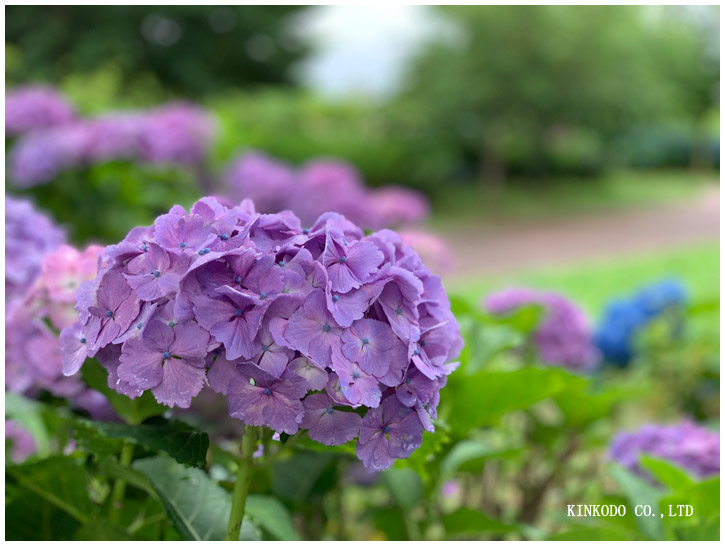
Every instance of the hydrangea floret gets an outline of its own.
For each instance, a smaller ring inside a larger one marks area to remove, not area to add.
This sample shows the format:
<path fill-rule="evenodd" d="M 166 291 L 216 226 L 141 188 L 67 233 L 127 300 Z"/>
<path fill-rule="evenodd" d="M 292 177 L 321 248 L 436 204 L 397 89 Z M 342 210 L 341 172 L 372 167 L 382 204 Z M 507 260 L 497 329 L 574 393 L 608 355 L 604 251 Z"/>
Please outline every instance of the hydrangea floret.
<path fill-rule="evenodd" d="M 161 404 L 186 408 L 206 385 L 229 399 L 229 413 L 251 427 L 265 427 L 290 436 L 305 428 L 311 439 L 326 445 L 340 445 L 357 437 L 357 455 L 367 467 L 382 471 L 399 458 L 406 458 L 421 445 L 423 430 L 432 431 L 441 390 L 464 343 L 441 282 L 394 233 L 385 229 L 368 235 L 340 214 L 325 213 L 307 227 L 291 212 L 258 214 L 249 200 L 231 208 L 211 196 L 196 202 L 188 213 L 177 205 L 148 227 L 134 228 L 121 243 L 105 248 L 97 277 L 83 284 L 77 293 L 78 322 L 63 331 L 66 375 L 76 374 L 86 358 L 95 356 L 109 372 L 109 386 L 132 398 L 149 389 Z"/>

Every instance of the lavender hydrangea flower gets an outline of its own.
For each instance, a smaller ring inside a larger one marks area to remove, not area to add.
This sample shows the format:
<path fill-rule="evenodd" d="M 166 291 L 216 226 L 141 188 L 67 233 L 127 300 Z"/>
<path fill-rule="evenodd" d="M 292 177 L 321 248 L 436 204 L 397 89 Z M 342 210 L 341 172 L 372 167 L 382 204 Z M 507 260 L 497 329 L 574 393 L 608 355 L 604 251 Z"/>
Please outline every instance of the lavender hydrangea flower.
<path fill-rule="evenodd" d="M 610 447 L 610 458 L 637 474 L 649 477 L 648 473 L 639 464 L 640 457 L 644 454 L 668 460 L 682 467 L 696 476 L 702 478 L 720 473 L 720 435 L 690 421 L 683 421 L 677 424 L 667 426 L 655 425 L 646 425 L 634 432 L 620 432 L 612 441 Z"/>
<path fill-rule="evenodd" d="M 181 323 L 173 327 L 153 319 L 144 329 L 142 335 L 131 339 L 124 343 L 117 372 L 119 379 L 138 389 L 151 389 L 158 401 L 171 406 L 188 407 L 192 397 L 199 393 L 205 380 L 205 360 L 209 337 L 206 331 L 194 322 Z"/>
<path fill-rule="evenodd" d="M 187 408 L 206 383 L 229 400 L 229 413 L 248 425 L 269 427 L 277 433 L 295 434 L 302 427 L 312 439 L 327 445 L 339 445 L 360 436 L 358 453 L 365 466 L 383 470 L 396 458 L 408 456 L 420 445 L 423 430 L 432 430 L 441 390 L 463 343 L 440 279 L 429 272 L 417 255 L 392 232 L 384 231 L 365 236 L 362 230 L 339 214 L 325 213 L 305 229 L 293 213 L 259 214 L 248 200 L 233 208 L 213 198 L 203 198 L 187 212 L 177 205 L 148 228 L 134 228 L 121 243 L 107 247 L 99 264 L 98 276 L 77 289 L 78 322 L 62 334 L 66 373 L 76 373 L 84 357 L 95 355 L 109 373 L 109 386 L 133 398 L 150 389 L 160 403 Z"/>
<path fill-rule="evenodd" d="M 149 114 L 139 135 L 139 150 L 142 158 L 153 163 L 176 163 L 188 165 L 193 165 L 202 161 L 212 140 L 215 128 L 213 121 L 206 111 L 191 104 L 185 103 L 175 103 L 162 106 L 154 110 Z"/>
<path fill-rule="evenodd" d="M 235 200 L 250 199 L 255 203 L 255 207 L 262 213 L 274 213 L 289 208 L 289 196 L 294 191 L 297 180 L 291 167 L 260 152 L 250 151 L 235 159 L 228 168 L 224 176 L 225 182 Z"/>
<path fill-rule="evenodd" d="M 76 168 L 84 164 L 86 157 L 86 151 L 93 141 L 91 127 L 83 122 L 74 122 L 61 126 L 53 127 L 28 133 L 19 138 L 8 154 L 9 172 L 9 179 L 18 187 L 25 188 L 48 183 L 65 170 Z"/>
<path fill-rule="evenodd" d="M 453 256 L 446 242 L 440 237 L 432 233 L 418 229 L 404 229 L 399 234 L 403 242 L 415 250 L 434 272 L 441 274 L 449 272 L 453 266 Z"/>
<path fill-rule="evenodd" d="M 96 274 L 101 247 L 91 246 L 81 251 L 67 245 L 61 245 L 58 249 L 47 254 L 40 265 L 41 273 L 35 283 L 6 308 L 6 336 L 5 340 L 6 358 L 6 389 L 33 398 L 44 390 L 58 397 L 68 399 L 72 406 L 83 409 L 98 419 L 109 419 L 113 414 L 107 401 L 92 394 L 78 377 L 65 377 L 64 372 L 64 353 L 68 355 L 67 365 L 77 370 L 89 354 L 89 347 L 78 323 L 74 325 L 76 313 L 73 308 L 74 298 L 73 289 Z M 60 341 L 56 332 L 62 329 Z"/>
<path fill-rule="evenodd" d="M 325 445 L 342 445 L 356 437 L 360 431 L 362 419 L 357 413 L 336 409 L 336 402 L 326 394 L 313 394 L 305 398 L 303 402 L 305 413 L 301 426 L 308 429 L 310 438 Z"/>
<path fill-rule="evenodd" d="M 483 304 L 488 312 L 495 314 L 505 314 L 523 305 L 536 304 L 544 306 L 544 317 L 533 333 L 532 340 L 538 351 L 540 357 L 544 363 L 561 366 L 576 371 L 587 371 L 593 369 L 598 363 L 598 356 L 593 341 L 591 330 L 584 312 L 568 299 L 558 293 L 536 291 L 528 289 L 509 289 L 488 296 Z"/>
<path fill-rule="evenodd" d="M 396 397 L 390 395 L 380 406 L 369 411 L 363 419 L 361 432 L 357 444 L 357 455 L 367 466 L 377 470 L 383 470 L 387 468 L 398 458 L 406 458 L 422 444 L 423 427 L 416 412 L 400 403 Z"/>
<path fill-rule="evenodd" d="M 5 126 L 6 136 L 14 136 L 31 131 L 63 124 L 70 122 L 74 117 L 74 110 L 64 97 L 52 88 L 44 86 L 21 86 L 8 91 L 5 100 Z"/>
<path fill-rule="evenodd" d="M 378 216 L 378 224 L 379 228 L 388 227 L 395 227 L 419 223 L 427 218 L 430 213 L 430 205 L 426 197 L 418 191 L 401 186 L 385 186 L 370 193 L 370 206 Z"/>
<path fill-rule="evenodd" d="M 41 272 L 41 264 L 46 255 L 61 245 L 65 239 L 65 233 L 51 221 L 49 217 L 37 210 L 29 201 L 15 198 L 5 195 L 5 257 L 6 261 L 5 274 L 6 309 L 9 302 L 25 294 L 37 279 Z"/>
<path fill-rule="evenodd" d="M 166 105 L 147 111 L 116 112 L 94 118 L 76 119 L 64 124 L 41 129 L 22 135 L 9 153 L 9 177 L 16 186 L 29 187 L 50 182 L 65 170 L 86 167 L 93 164 L 115 160 L 133 160 L 143 163 L 177 164 L 191 166 L 201 163 L 206 156 L 214 135 L 214 124 L 209 114 L 192 105 L 180 103 Z"/>
<path fill-rule="evenodd" d="M 37 447 L 34 439 L 31 433 L 20 425 L 15 421 L 6 419 L 5 424 L 5 437 L 6 445 L 9 441 L 11 445 L 9 453 L 11 460 L 17 464 L 21 463 L 36 452 Z"/>
<path fill-rule="evenodd" d="M 366 229 L 377 229 L 417 223 L 424 220 L 431 211 L 426 197 L 414 190 L 398 186 L 388 186 L 372 191 L 366 188 L 361 175 L 352 165 L 340 160 L 319 158 L 308 162 L 297 169 L 258 151 L 248 151 L 231 162 L 224 175 L 224 180 L 227 191 L 233 200 L 252 199 L 258 211 L 265 213 L 278 213 L 285 210 L 292 210 L 306 226 L 314 224 L 317 218 L 327 212 L 335 212 L 343 215 L 349 220 Z"/>

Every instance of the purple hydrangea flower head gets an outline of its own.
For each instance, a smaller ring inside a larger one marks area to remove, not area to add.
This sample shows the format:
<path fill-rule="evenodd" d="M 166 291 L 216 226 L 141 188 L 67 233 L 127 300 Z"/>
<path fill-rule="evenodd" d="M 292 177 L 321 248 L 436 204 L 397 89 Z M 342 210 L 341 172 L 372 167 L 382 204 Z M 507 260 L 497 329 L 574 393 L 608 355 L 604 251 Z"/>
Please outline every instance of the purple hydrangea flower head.
<path fill-rule="evenodd" d="M 37 210 L 29 201 L 12 197 L 5 195 L 5 240 L 6 278 L 5 282 L 6 300 L 6 305 L 15 299 L 24 296 L 40 275 L 42 263 L 46 255 L 60 246 L 65 240 L 65 233 L 52 222 L 50 218 Z"/>
<path fill-rule="evenodd" d="M 99 259 L 104 247 L 97 245 L 91 245 L 82 250 L 64 244 L 46 256 L 41 266 L 41 276 L 33 288 L 31 299 L 31 305 L 43 308 L 54 329 L 60 330 L 73 324 L 76 319 L 76 313 L 73 307 L 76 292 L 82 283 L 92 279 L 96 276 Z"/>
<path fill-rule="evenodd" d="M 146 116 L 141 112 L 130 111 L 109 114 L 86 120 L 82 124 L 86 129 L 90 137 L 83 154 L 83 160 L 92 163 L 114 160 L 127 159 L 133 159 L 139 157 L 140 151 L 140 140 L 146 125 Z"/>
<path fill-rule="evenodd" d="M 161 404 L 186 408 L 205 385 L 228 399 L 229 414 L 248 425 L 269 427 L 277 433 L 294 434 L 304 428 L 312 439 L 327 445 L 339 445 L 360 436 L 358 454 L 366 466 L 382 470 L 420 445 L 423 430 L 432 430 L 441 390 L 463 343 L 440 279 L 430 273 L 413 250 L 390 231 L 368 235 L 340 214 L 323 214 L 306 229 L 293 213 L 259 214 L 249 200 L 235 207 L 206 197 L 187 211 L 177 205 L 148 228 L 134 228 L 121 243 L 107 247 L 99 262 L 97 278 L 83 283 L 76 293 L 77 323 L 62 333 L 65 373 L 76 373 L 85 357 L 94 355 L 109 372 L 109 386 L 132 398 L 149 389 Z"/>
<path fill-rule="evenodd" d="M 142 163 L 157 163 L 193 166 L 201 163 L 206 156 L 214 134 L 214 124 L 209 114 L 195 106 L 180 103 L 166 105 L 147 111 L 117 112 L 94 118 L 77 119 L 64 124 L 37 130 L 21 136 L 9 153 L 9 177 L 16 186 L 29 187 L 50 182 L 65 170 L 85 167 L 92 164 L 115 160 L 130 160 Z"/>
<path fill-rule="evenodd" d="M 449 272 L 453 266 L 453 256 L 446 242 L 439 236 L 429 232 L 418 229 L 405 229 L 400 232 L 400 236 L 403 242 L 414 249 L 421 257 L 424 262 L 434 271 L 440 274 Z"/>
<path fill-rule="evenodd" d="M 589 371 L 598 364 L 598 355 L 593 340 L 593 336 L 586 316 L 582 310 L 562 295 L 552 292 L 537 291 L 525 289 L 510 289 L 492 294 L 484 300 L 484 306 L 488 312 L 495 314 L 506 314 L 523 305 L 541 305 L 544 309 L 544 316 L 534 332 L 532 340 L 539 353 L 539 356 L 544 363 L 561 366 L 574 371 Z"/>
<path fill-rule="evenodd" d="M 15 421 L 6 419 L 5 424 L 5 435 L 6 443 L 11 442 L 11 447 L 9 453 L 10 459 L 17 464 L 21 463 L 36 452 L 36 443 L 31 433 Z"/>
<path fill-rule="evenodd" d="M 340 161 L 328 159 L 319 159 L 308 162 L 300 170 L 296 194 L 294 198 L 298 205 L 294 210 L 298 213 L 304 224 L 312 223 L 323 212 L 336 212 L 342 214 L 354 223 L 367 227 L 374 227 L 376 223 L 375 215 L 368 202 L 368 195 L 361 177 L 357 170 L 350 164 Z"/>
<path fill-rule="evenodd" d="M 186 103 L 172 103 L 153 110 L 146 119 L 139 140 L 139 150 L 142 157 L 148 161 L 155 163 L 176 163 L 190 165 L 196 164 L 203 160 L 212 141 L 215 129 L 214 122 L 207 112 L 196 106 Z"/>
<path fill-rule="evenodd" d="M 72 406 L 83 409 L 96 418 L 106 419 L 113 413 L 107 401 L 102 401 L 90 394 L 79 377 L 68 377 L 64 375 L 65 367 L 78 368 L 89 353 L 88 345 L 80 330 L 80 324 L 74 324 L 75 316 L 73 293 L 75 287 L 95 275 L 100 247 L 91 246 L 82 251 L 63 245 L 46 255 L 40 265 L 40 274 L 34 284 L 8 304 L 6 310 L 5 346 L 6 352 L 6 389 L 33 398 L 45 390 L 58 398 L 66 398 Z M 60 340 L 56 332 L 62 329 Z M 68 355 L 64 362 L 64 354 Z"/>
<path fill-rule="evenodd" d="M 395 227 L 419 223 L 425 220 L 430 214 L 430 205 L 426 197 L 421 193 L 415 190 L 401 186 L 387 186 L 370 192 L 370 205 L 378 216 L 378 227 Z"/>
<path fill-rule="evenodd" d="M 6 137 L 19 135 L 24 133 L 67 123 L 71 121 L 75 116 L 73 108 L 65 98 L 52 88 L 44 86 L 21 86 L 8 91 L 5 100 L 5 125 Z"/>
<path fill-rule="evenodd" d="M 610 443 L 610 458 L 628 469 L 643 476 L 650 476 L 641 467 L 639 462 L 642 455 L 665 459 L 683 468 L 695 476 L 702 478 L 718 474 L 720 469 L 720 433 L 709 430 L 690 421 L 683 421 L 677 424 L 668 426 L 649 424 L 633 432 L 619 432 Z"/>
<path fill-rule="evenodd" d="M 63 171 L 78 167 L 84 163 L 86 156 L 87 149 L 93 141 L 91 128 L 85 122 L 74 122 L 65 125 L 34 131 L 23 135 L 13 147 L 8 155 L 9 171 L 9 177 L 16 186 L 25 188 L 43 184 L 50 182 Z"/>
<path fill-rule="evenodd" d="M 260 213 L 278 213 L 287 209 L 295 212 L 304 226 L 310 226 L 325 213 L 332 212 L 344 215 L 348 220 L 366 229 L 377 229 L 420 223 L 430 214 L 429 204 L 425 196 L 414 190 L 400 186 L 388 186 L 372 191 L 365 186 L 361 175 L 355 167 L 343 161 L 329 158 L 316 158 L 297 168 L 257 151 L 248 151 L 232 161 L 226 171 L 224 178 L 227 191 L 233 200 L 251 199 Z"/>
<path fill-rule="evenodd" d="M 275 213 L 290 207 L 288 206 L 290 194 L 294 191 L 297 180 L 295 173 L 291 167 L 260 152 L 250 151 L 235 159 L 228 168 L 225 174 L 225 181 L 231 192 L 232 196 L 235 200 L 250 199 L 254 202 L 258 211 L 264 213 Z"/>

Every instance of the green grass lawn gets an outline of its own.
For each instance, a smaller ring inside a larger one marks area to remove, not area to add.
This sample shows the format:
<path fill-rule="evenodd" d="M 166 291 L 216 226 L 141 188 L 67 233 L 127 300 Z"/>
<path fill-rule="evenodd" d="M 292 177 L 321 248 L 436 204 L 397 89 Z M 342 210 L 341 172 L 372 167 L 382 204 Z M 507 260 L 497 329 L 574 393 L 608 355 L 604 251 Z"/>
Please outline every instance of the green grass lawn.
<path fill-rule="evenodd" d="M 475 280 L 456 283 L 446 283 L 450 292 L 476 302 L 493 291 L 512 286 L 527 286 L 535 288 L 559 291 L 580 304 L 592 318 L 598 317 L 607 301 L 615 296 L 626 296 L 642 285 L 667 277 L 680 278 L 687 286 L 693 302 L 719 300 L 720 270 L 720 252 L 718 243 L 708 243 L 680 250 L 598 262 L 575 267 L 568 266 L 562 268 L 528 271 L 498 276 L 486 276 Z"/>
<path fill-rule="evenodd" d="M 475 185 L 449 187 L 435 199 L 432 227 L 438 229 L 462 222 L 468 222 L 472 220 L 496 220 L 502 218 L 544 218 L 562 215 L 584 215 L 597 212 L 657 204 L 678 202 L 692 198 L 708 184 L 716 184 L 720 175 L 715 173 L 683 171 L 628 171 L 614 172 L 595 178 L 568 178 L 552 180 L 511 180 L 506 186 L 502 194 L 495 199 L 488 197 Z"/>

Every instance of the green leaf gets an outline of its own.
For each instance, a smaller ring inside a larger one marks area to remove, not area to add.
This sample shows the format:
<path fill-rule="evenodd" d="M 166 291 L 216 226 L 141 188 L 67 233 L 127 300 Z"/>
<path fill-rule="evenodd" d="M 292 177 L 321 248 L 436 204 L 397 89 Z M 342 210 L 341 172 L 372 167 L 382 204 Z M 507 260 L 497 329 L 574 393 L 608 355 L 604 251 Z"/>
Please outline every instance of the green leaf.
<path fill-rule="evenodd" d="M 610 416 L 615 406 L 624 400 L 634 398 L 637 393 L 635 388 L 612 388 L 599 392 L 592 392 L 591 385 L 587 383 L 582 383 L 559 393 L 553 398 L 563 413 L 567 423 L 571 426 L 581 428 L 599 419 Z"/>
<path fill-rule="evenodd" d="M 454 537 L 462 535 L 466 536 L 484 534 L 490 535 L 491 534 L 499 535 L 517 531 L 518 527 L 515 525 L 502 522 L 492 518 L 476 510 L 464 507 L 443 516 L 443 523 L 446 530 L 446 534 L 450 537 Z"/>
<path fill-rule="evenodd" d="M 6 540 L 11 541 L 41 541 L 72 540 L 80 525 L 78 521 L 60 509 L 54 504 L 26 489 L 20 489 L 9 499 L 8 490 L 16 488 L 13 484 L 6 482 L 5 533 Z"/>
<path fill-rule="evenodd" d="M 612 465 L 610 468 L 611 475 L 620 486 L 630 505 L 629 509 L 633 510 L 638 505 L 649 505 L 655 513 L 660 504 L 661 492 L 647 482 L 647 481 L 617 465 Z M 648 540 L 663 540 L 663 534 L 660 515 L 654 517 L 642 515 L 637 517 L 637 524 L 640 531 Z"/>
<path fill-rule="evenodd" d="M 325 452 L 299 452 L 286 459 L 274 462 L 272 470 L 272 487 L 275 494 L 284 499 L 296 503 L 308 503 L 311 497 L 319 495 L 336 486 L 334 471 L 335 467 L 335 457 L 333 453 Z"/>
<path fill-rule="evenodd" d="M 5 411 L 6 419 L 11 419 L 15 421 L 26 430 L 31 433 L 35 442 L 38 456 L 43 457 L 47 456 L 50 452 L 50 444 L 48 430 L 44 423 L 42 414 L 45 409 L 43 405 L 37 402 L 26 398 L 18 394 L 10 392 L 5 392 Z"/>
<path fill-rule="evenodd" d="M 674 526 L 672 530 L 672 539 L 681 541 L 685 540 L 690 541 L 720 541 L 720 519 L 717 518 L 712 521 L 705 523 L 690 523 Z"/>
<path fill-rule="evenodd" d="M 79 445 L 91 453 L 101 456 L 117 453 L 125 442 L 138 445 L 150 451 L 166 453 L 182 464 L 199 467 L 204 467 L 206 463 L 206 456 L 209 443 L 208 435 L 184 423 L 177 421 L 169 421 L 159 425 L 155 424 L 128 425 L 120 423 L 90 421 L 85 419 L 77 418 L 68 420 Z"/>
<path fill-rule="evenodd" d="M 695 483 L 684 470 L 671 462 L 646 456 L 641 456 L 641 465 L 650 470 L 660 482 L 676 491 L 691 487 Z"/>
<path fill-rule="evenodd" d="M 520 306 L 508 313 L 500 315 L 492 315 L 489 319 L 490 322 L 507 325 L 519 332 L 523 334 L 530 334 L 538 325 L 544 314 L 544 309 L 543 305 L 532 304 Z"/>
<path fill-rule="evenodd" d="M 636 540 L 638 537 L 620 528 L 600 526 L 591 526 L 577 525 L 550 536 L 547 540 L 556 541 L 603 541 L 607 540 L 616 541 Z"/>
<path fill-rule="evenodd" d="M 441 463 L 440 468 L 442 473 L 447 474 L 452 474 L 458 471 L 463 471 L 477 473 L 481 471 L 484 461 L 489 458 L 495 458 L 507 457 L 518 453 L 524 448 L 509 448 L 503 449 L 492 446 L 490 443 L 480 439 L 466 439 L 456 444 L 445 457 Z"/>
<path fill-rule="evenodd" d="M 82 368 L 82 378 L 89 387 L 102 393 L 109 401 L 119 416 L 123 418 L 127 423 L 138 424 L 150 417 L 163 414 L 168 408 L 157 403 L 151 391 L 146 391 L 142 396 L 132 399 L 115 391 L 108 386 L 108 374 L 96 359 L 87 359 Z"/>
<path fill-rule="evenodd" d="M 185 467 L 164 455 L 135 461 L 131 466 L 148 477 L 160 498 L 173 523 L 184 539 L 191 540 L 224 540 L 228 520 L 231 510 L 231 498 L 228 492 L 211 480 L 205 472 L 199 469 Z M 247 521 L 242 524 L 242 535 L 246 533 Z"/>
<path fill-rule="evenodd" d="M 292 521 L 289 513 L 285 506 L 275 498 L 270 496 L 256 495 L 248 495 L 245 509 L 250 518 L 269 534 L 275 538 L 281 540 L 300 540 L 300 538 L 292 525 Z"/>
<path fill-rule="evenodd" d="M 410 468 L 390 468 L 382 474 L 383 480 L 390 492 L 397 505 L 407 511 L 411 510 L 416 506 L 423 496 L 423 484 L 417 473 Z"/>
<path fill-rule="evenodd" d="M 527 408 L 558 393 L 586 381 L 558 368 L 546 368 L 528 367 L 511 372 L 489 371 L 481 371 L 471 376 L 458 378 L 453 374 L 445 391 L 444 400 L 450 400 L 452 407 L 450 415 L 456 416 L 450 424 L 460 432 L 465 433 L 472 428 L 483 425 L 495 423 L 500 417 L 509 412 Z"/>
<path fill-rule="evenodd" d="M 662 505 L 666 508 L 667 505 L 688 504 L 693 506 L 694 512 L 694 516 L 703 521 L 710 520 L 720 516 L 720 499 L 719 495 L 720 485 L 720 480 L 718 476 L 695 483 L 691 486 L 679 490 L 673 494 L 662 499 Z"/>
<path fill-rule="evenodd" d="M 107 520 L 101 519 L 93 519 L 81 527 L 74 536 L 73 540 L 82 541 L 124 541 L 133 540 L 133 537 L 127 533 L 124 529 L 117 527 Z"/>
<path fill-rule="evenodd" d="M 16 466 L 6 466 L 6 473 L 17 481 L 22 488 L 33 493 L 82 523 L 87 522 L 92 511 L 92 505 L 86 490 L 87 476 L 84 468 L 79 465 L 77 460 L 62 456 L 55 456 L 35 462 Z"/>
<path fill-rule="evenodd" d="M 115 480 L 119 479 L 134 487 L 138 488 L 153 497 L 157 498 L 156 493 L 149 479 L 142 473 L 132 468 L 122 465 L 114 458 L 105 458 L 100 461 L 95 469 L 97 473 L 111 480 Z"/>

